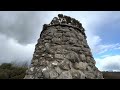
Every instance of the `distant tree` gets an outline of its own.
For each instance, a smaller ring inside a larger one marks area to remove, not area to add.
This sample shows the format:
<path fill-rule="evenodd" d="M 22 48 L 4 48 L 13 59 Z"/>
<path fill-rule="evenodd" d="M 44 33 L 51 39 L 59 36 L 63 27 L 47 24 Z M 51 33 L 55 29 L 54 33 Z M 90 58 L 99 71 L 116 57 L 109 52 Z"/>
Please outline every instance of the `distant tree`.
<path fill-rule="evenodd" d="M 23 67 L 28 68 L 29 64 L 29 62 L 28 61 L 24 61 L 21 65 L 21 67 Z"/>
<path fill-rule="evenodd" d="M 27 61 L 19 61 L 19 62 L 15 60 L 10 63 L 14 66 L 21 67 L 28 67 L 29 65 L 29 61 L 25 60 Z"/>
<path fill-rule="evenodd" d="M 15 62 L 14 64 L 12 63 L 4 63 L 0 65 L 0 79 L 23 79 L 26 73 L 27 67 L 27 62 L 24 62 L 23 65 L 19 66 L 15 65 Z"/>
<path fill-rule="evenodd" d="M 7 68 L 11 69 L 12 68 L 12 64 L 8 63 L 5 63 L 1 64 L 0 68 L 3 69 L 9 69 Z"/>

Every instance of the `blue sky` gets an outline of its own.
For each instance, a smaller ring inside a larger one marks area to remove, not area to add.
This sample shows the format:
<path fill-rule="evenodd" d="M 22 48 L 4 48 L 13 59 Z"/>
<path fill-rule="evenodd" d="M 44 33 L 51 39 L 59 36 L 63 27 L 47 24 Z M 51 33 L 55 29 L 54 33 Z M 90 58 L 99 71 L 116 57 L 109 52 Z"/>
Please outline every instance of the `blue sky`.
<path fill-rule="evenodd" d="M 90 47 L 91 47 L 92 53 L 96 62 L 96 66 L 101 70 L 113 70 L 115 71 L 120 70 L 120 41 L 119 37 L 120 29 L 120 12 L 118 11 L 15 11 L 17 12 L 13 11 L 0 11 L 0 51 L 1 49 L 2 53 L 0 53 L 0 62 L 10 62 L 13 60 L 23 61 L 26 60 L 31 61 L 35 46 L 36 43 L 42 29 L 43 24 L 48 23 L 52 20 L 53 17 L 57 16 L 57 14 L 61 13 L 72 17 L 80 21 L 85 29 L 86 30 L 87 40 Z"/>

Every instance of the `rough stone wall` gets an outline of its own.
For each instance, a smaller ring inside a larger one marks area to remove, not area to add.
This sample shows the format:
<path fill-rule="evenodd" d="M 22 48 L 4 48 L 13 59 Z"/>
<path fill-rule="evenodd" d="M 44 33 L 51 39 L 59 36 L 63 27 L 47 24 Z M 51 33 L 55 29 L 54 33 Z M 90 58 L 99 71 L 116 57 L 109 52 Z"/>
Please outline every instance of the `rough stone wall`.
<path fill-rule="evenodd" d="M 97 67 L 95 67 L 95 61 L 92 55 L 90 48 L 87 43 L 85 32 L 84 28 L 83 28 L 81 23 L 80 23 L 76 20 L 72 18 L 67 16 L 64 16 L 61 14 L 58 15 L 59 18 L 55 17 L 49 25 L 45 24 L 43 27 L 43 32 L 42 30 L 39 40 L 38 38 L 38 42 L 35 47 L 35 51 L 33 55 L 33 57 L 30 68 L 26 71 L 26 75 L 24 79 L 103 79 L 102 73 L 99 71 Z"/>

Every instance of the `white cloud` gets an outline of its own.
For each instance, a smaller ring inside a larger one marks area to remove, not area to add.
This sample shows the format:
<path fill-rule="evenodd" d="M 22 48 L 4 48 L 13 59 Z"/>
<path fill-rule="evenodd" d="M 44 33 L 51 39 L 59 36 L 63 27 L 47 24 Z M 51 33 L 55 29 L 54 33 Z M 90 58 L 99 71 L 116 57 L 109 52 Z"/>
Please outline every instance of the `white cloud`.
<path fill-rule="evenodd" d="M 31 44 L 23 45 L 20 44 L 15 40 L 11 38 L 7 38 L 6 36 L 2 35 L 0 35 L 0 39 L 2 42 L 0 45 L 0 51 L 1 49 L 0 58 L 0 63 L 6 62 L 10 62 L 15 60 L 16 61 L 22 61 L 26 60 L 27 61 L 28 60 L 29 62 L 32 58 L 32 56 L 34 49 L 35 44 Z"/>
<path fill-rule="evenodd" d="M 120 46 L 119 46 L 114 49 L 119 50 L 120 48 Z"/>
<path fill-rule="evenodd" d="M 101 58 L 95 58 L 97 64 L 95 65 L 100 69 L 98 70 L 105 71 L 120 71 L 120 55 L 112 55 L 114 56 L 110 55 L 106 55 L 105 57 Z"/>
<path fill-rule="evenodd" d="M 91 36 L 88 38 L 87 39 L 89 45 L 93 53 L 94 51 L 96 53 L 98 50 L 97 51 L 96 46 L 98 46 L 101 42 L 101 38 L 98 36 L 95 35 Z"/>

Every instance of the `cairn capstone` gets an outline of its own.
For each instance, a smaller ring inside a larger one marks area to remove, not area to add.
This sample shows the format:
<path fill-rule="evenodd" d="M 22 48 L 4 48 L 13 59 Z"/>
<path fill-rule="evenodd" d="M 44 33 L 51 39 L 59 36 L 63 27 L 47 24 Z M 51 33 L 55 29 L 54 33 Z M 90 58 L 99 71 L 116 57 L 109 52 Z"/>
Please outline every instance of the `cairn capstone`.
<path fill-rule="evenodd" d="M 91 49 L 90 48 L 87 42 L 86 38 L 85 29 L 83 28 L 81 23 L 77 20 L 68 16 L 62 15 L 64 14 L 59 14 L 58 17 L 54 17 L 50 24 L 45 24 L 43 25 L 43 29 L 38 40 L 38 42 L 35 47 L 35 49 L 31 63 L 30 67 L 28 69 L 24 78 L 25 79 L 103 79 L 103 75 L 102 74 L 95 65 L 96 63 L 92 55 Z"/>

